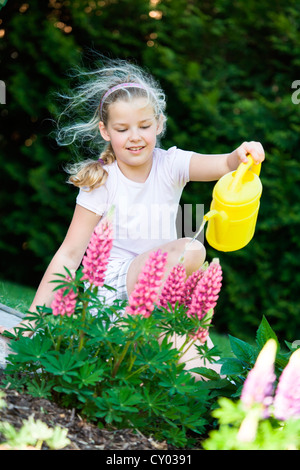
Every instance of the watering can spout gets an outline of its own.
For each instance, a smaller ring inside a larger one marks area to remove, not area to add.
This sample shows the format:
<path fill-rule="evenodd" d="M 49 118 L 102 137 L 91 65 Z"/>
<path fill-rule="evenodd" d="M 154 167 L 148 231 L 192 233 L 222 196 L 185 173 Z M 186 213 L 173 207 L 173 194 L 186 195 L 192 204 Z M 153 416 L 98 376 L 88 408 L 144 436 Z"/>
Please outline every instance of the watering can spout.
<path fill-rule="evenodd" d="M 229 220 L 228 216 L 225 211 L 211 210 L 204 215 L 204 221 L 208 221 L 214 218 L 215 220 L 215 224 L 216 228 L 215 232 L 215 236 L 218 243 L 221 243 L 221 240 L 223 240 L 227 233 L 229 225 Z"/>

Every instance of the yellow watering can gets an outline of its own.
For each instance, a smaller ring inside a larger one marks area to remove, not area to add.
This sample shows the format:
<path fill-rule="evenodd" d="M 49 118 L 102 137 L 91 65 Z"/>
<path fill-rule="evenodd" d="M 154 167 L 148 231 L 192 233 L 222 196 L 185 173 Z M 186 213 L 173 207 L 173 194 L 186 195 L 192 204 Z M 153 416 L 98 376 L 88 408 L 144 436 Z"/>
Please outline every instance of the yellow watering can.
<path fill-rule="evenodd" d="M 240 164 L 236 171 L 231 172 L 223 176 L 216 184 L 213 191 L 213 198 L 209 212 L 204 215 L 204 220 L 208 222 L 206 234 L 206 238 L 209 244 L 214 248 L 220 251 L 236 251 L 246 246 L 253 237 L 260 203 L 260 198 L 262 191 L 262 185 L 259 176 L 261 164 L 256 165 L 250 155 L 247 155 L 248 162 Z"/>

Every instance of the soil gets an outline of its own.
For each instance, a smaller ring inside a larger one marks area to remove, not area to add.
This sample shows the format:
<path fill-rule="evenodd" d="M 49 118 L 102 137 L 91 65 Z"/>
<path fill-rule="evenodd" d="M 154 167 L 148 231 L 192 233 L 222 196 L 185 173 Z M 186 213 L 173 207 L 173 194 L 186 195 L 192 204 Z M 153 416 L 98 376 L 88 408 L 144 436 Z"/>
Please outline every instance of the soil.
<path fill-rule="evenodd" d="M 152 439 L 145 436 L 138 431 L 135 432 L 127 429 L 119 430 L 115 430 L 99 429 L 96 425 L 89 423 L 78 415 L 74 409 L 70 410 L 61 408 L 54 403 L 43 398 L 37 398 L 25 393 L 20 393 L 14 390 L 0 388 L 5 394 L 6 407 L 0 409 L 0 421 L 7 421 L 18 430 L 22 425 L 24 420 L 28 419 L 32 414 L 35 420 L 40 420 L 53 429 L 57 425 L 68 430 L 67 436 L 71 443 L 63 450 L 167 450 L 168 446 L 166 442 L 157 442 Z M 0 368 L 0 384 L 3 373 Z M 47 446 L 43 445 L 42 450 L 48 450 Z M 4 441 L 0 433 L 0 442 Z"/>

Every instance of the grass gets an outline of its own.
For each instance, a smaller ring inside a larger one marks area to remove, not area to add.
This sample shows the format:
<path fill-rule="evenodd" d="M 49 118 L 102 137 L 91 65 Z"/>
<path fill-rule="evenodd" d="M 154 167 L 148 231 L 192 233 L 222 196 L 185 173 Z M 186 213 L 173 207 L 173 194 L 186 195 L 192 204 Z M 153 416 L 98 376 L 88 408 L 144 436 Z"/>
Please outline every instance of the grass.
<path fill-rule="evenodd" d="M 0 303 L 24 313 L 28 310 L 31 304 L 35 294 L 35 289 L 30 287 L 24 286 L 8 281 L 0 280 Z"/>
<path fill-rule="evenodd" d="M 8 281 L 0 280 L 0 303 L 17 310 L 23 313 L 27 312 L 31 304 L 35 294 L 35 289 L 33 288 Z M 210 336 L 214 345 L 216 345 L 221 352 L 223 356 L 227 357 L 232 355 L 230 346 L 228 336 L 217 332 L 212 328 L 210 331 Z"/>

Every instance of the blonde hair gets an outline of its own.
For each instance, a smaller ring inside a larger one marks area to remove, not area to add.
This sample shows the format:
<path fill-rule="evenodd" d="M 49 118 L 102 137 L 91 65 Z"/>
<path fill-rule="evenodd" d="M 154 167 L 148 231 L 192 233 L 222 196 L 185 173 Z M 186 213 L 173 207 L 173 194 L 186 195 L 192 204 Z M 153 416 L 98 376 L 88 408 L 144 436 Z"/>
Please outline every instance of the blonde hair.
<path fill-rule="evenodd" d="M 104 184 L 108 176 L 105 166 L 114 162 L 116 158 L 112 146 L 103 139 L 99 130 L 100 121 L 107 125 L 110 105 L 119 100 L 124 100 L 128 101 L 138 97 L 146 97 L 153 108 L 156 119 L 160 119 L 162 123 L 162 135 L 165 130 L 166 117 L 165 113 L 166 101 L 164 93 L 154 78 L 139 67 L 126 61 L 105 59 L 99 67 L 91 71 L 81 71 L 77 69 L 74 75 L 84 82 L 79 84 L 72 91 L 70 95 L 59 94 L 60 99 L 67 100 L 67 105 L 59 117 L 57 124 L 56 142 L 60 145 L 72 145 L 77 155 L 89 154 L 88 158 L 66 166 L 66 171 L 70 174 L 68 182 L 85 190 L 90 191 Z M 139 84 L 141 87 L 132 87 L 122 88 L 121 84 L 128 82 Z M 112 93 L 106 94 L 109 90 L 118 85 L 118 89 Z M 68 125 L 61 124 L 67 118 Z M 108 96 L 103 100 L 104 95 Z"/>

